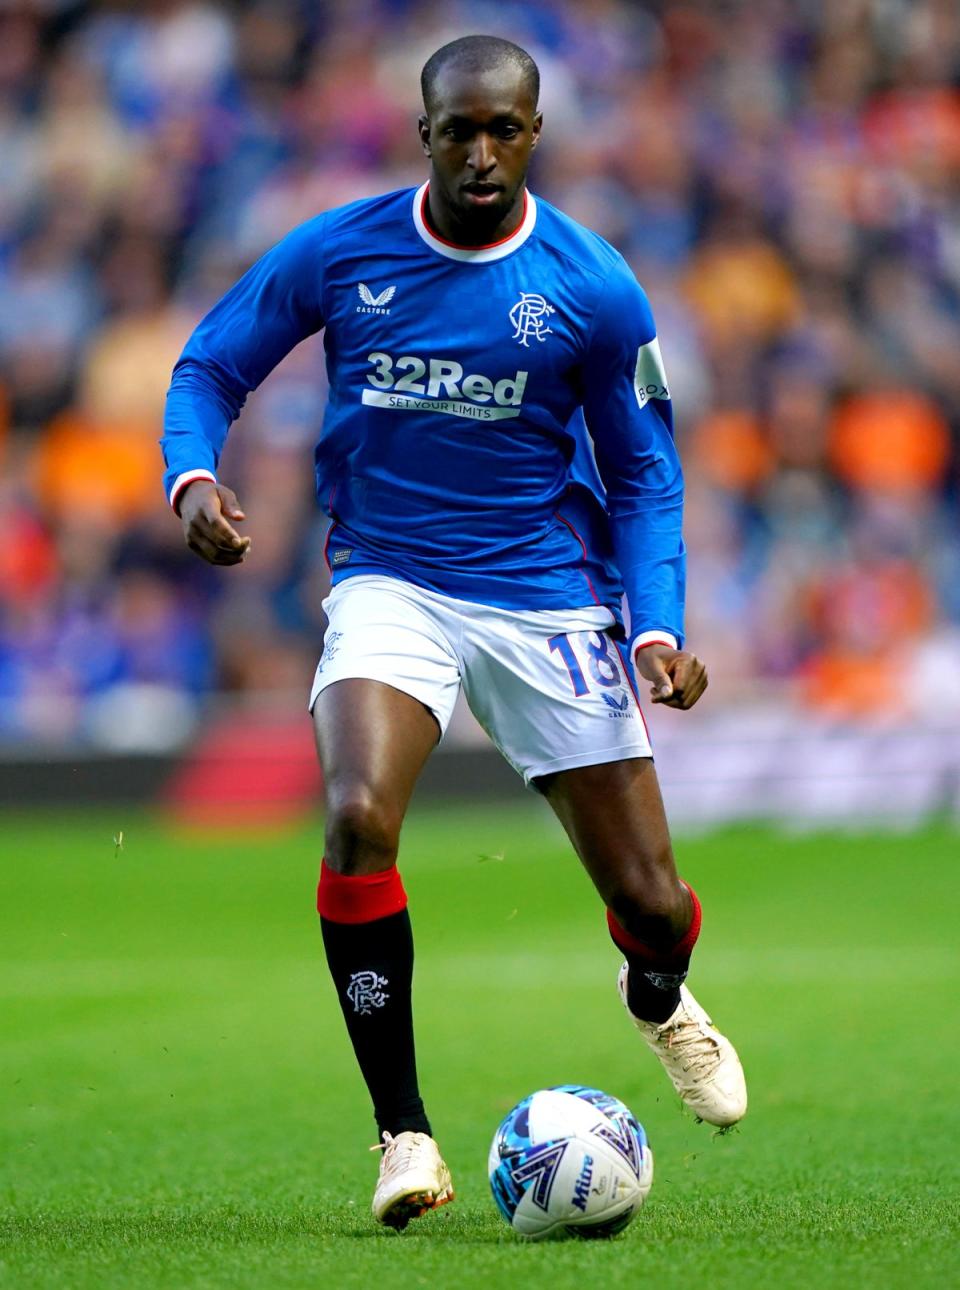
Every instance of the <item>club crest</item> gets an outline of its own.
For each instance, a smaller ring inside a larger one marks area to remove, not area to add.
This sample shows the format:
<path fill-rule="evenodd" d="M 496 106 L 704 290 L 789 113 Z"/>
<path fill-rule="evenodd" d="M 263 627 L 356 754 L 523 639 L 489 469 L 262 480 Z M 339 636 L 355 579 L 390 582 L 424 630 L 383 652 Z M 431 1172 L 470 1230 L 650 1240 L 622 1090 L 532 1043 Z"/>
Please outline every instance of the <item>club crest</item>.
<path fill-rule="evenodd" d="M 546 319 L 556 311 L 540 293 L 521 292 L 519 301 L 513 306 L 509 313 L 509 319 L 515 330 L 512 339 L 529 348 L 529 337 L 532 336 L 542 343 L 553 330 L 546 323 Z"/>
<path fill-rule="evenodd" d="M 353 1005 L 355 1012 L 361 1015 L 371 1015 L 374 1008 L 382 1008 L 390 996 L 382 990 L 390 982 L 371 969 L 351 974 L 351 979 L 346 991 L 347 998 Z"/>

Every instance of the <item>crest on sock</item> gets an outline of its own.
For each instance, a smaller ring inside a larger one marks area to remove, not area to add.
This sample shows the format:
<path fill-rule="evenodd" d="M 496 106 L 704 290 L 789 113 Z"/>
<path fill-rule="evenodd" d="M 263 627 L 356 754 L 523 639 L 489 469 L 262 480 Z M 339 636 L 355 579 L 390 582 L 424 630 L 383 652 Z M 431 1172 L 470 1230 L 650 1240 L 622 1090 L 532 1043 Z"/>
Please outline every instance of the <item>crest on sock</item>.
<path fill-rule="evenodd" d="M 361 1015 L 371 1015 L 374 1008 L 382 1008 L 390 996 L 382 990 L 389 983 L 386 977 L 381 976 L 371 969 L 352 973 L 346 992 L 347 997 L 352 1004 L 355 1012 Z"/>

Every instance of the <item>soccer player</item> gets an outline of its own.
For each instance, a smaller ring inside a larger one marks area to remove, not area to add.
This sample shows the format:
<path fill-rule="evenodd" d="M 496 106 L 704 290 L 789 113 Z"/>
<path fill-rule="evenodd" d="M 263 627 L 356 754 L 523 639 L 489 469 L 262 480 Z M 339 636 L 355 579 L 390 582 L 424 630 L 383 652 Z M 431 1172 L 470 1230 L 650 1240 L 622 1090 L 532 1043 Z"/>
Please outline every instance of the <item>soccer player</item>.
<path fill-rule="evenodd" d="M 625 958 L 617 986 L 627 1013 L 694 1114 L 715 1125 L 732 1125 L 746 1113 L 746 1084 L 737 1054 L 683 984 L 702 920 L 698 898 L 677 873 L 633 671 L 650 684 L 652 702 L 688 710 L 708 684 L 704 664 L 683 646 L 684 552 L 681 536 L 682 477 L 673 439 L 670 395 L 648 300 L 617 251 L 529 191 L 524 179 L 541 131 L 538 67 L 524 50 L 500 38 L 470 35 L 438 49 L 423 68 L 420 139 L 430 167 L 427 183 L 325 212 L 296 229 L 252 267 L 196 328 L 174 370 L 165 419 L 166 488 L 191 550 L 215 565 L 237 565 L 250 553 L 238 499 L 215 475 L 221 448 L 246 396 L 299 341 L 323 328 L 330 396 L 315 455 L 319 501 L 330 518 L 328 628 L 310 699 L 326 794 L 326 835 L 317 902 L 327 959 L 385 1148 L 372 1208 L 377 1220 L 398 1228 L 454 1195 L 419 1094 L 411 1008 L 413 944 L 406 896 L 396 865 L 400 828 L 418 774 L 446 727 L 459 689 L 502 754 L 554 809 L 606 907 L 609 932 Z M 630 628 L 620 618 L 625 593 Z"/>

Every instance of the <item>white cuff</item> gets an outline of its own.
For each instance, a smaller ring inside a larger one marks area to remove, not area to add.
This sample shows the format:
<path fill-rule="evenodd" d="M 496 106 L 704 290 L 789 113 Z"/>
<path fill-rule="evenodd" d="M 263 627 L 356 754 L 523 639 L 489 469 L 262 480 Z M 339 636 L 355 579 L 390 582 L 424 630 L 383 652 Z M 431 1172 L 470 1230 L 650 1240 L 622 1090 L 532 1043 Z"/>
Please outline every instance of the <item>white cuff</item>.
<path fill-rule="evenodd" d="M 191 483 L 201 479 L 216 483 L 216 477 L 210 470 L 199 468 L 181 473 L 174 481 L 169 493 L 169 502 L 174 511 L 178 513 L 178 504 L 183 490 Z"/>
<path fill-rule="evenodd" d="M 662 630 L 653 630 L 640 633 L 634 640 L 632 648 L 635 656 L 637 649 L 654 644 L 660 644 L 676 650 L 678 646 L 677 638 L 672 633 Z"/>

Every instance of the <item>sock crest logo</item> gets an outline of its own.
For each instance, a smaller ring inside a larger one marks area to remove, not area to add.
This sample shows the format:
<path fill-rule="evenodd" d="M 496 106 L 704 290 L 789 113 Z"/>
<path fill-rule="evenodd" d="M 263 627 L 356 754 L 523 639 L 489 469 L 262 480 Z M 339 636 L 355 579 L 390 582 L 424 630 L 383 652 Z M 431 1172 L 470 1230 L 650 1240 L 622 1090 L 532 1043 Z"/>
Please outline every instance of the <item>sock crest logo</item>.
<path fill-rule="evenodd" d="M 386 977 L 381 976 L 371 969 L 352 973 L 346 992 L 348 1000 L 352 1003 L 355 1013 L 362 1015 L 371 1015 L 374 1008 L 382 1008 L 390 996 L 382 990 L 389 983 Z"/>

